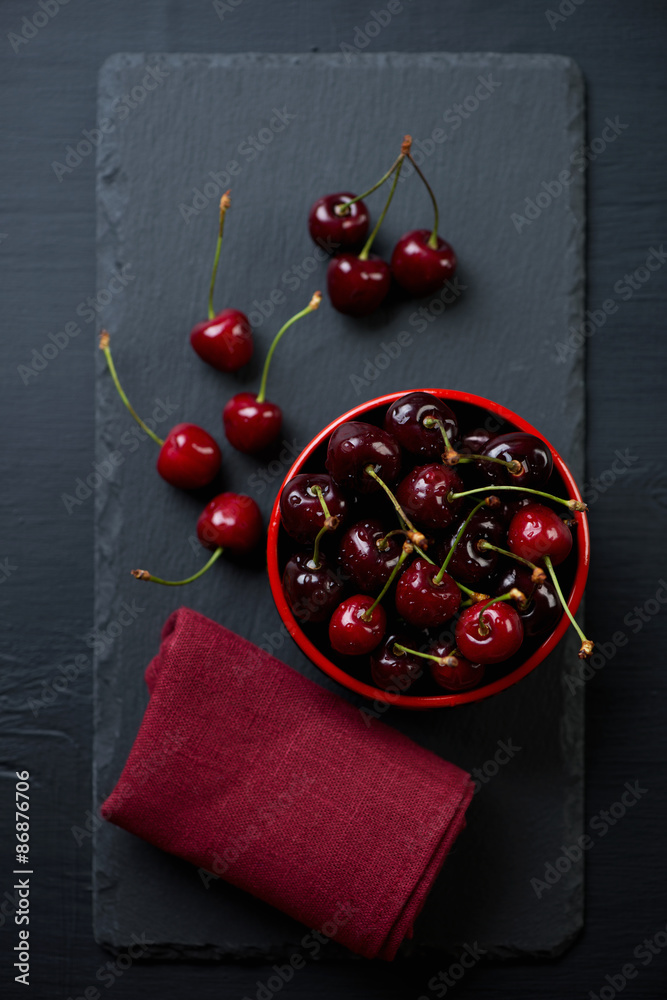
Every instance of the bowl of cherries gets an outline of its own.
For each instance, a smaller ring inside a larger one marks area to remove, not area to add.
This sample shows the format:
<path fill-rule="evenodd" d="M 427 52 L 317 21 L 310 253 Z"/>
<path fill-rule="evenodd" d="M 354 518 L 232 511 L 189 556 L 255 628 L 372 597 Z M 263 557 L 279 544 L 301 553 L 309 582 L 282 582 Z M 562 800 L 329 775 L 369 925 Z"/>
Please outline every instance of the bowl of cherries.
<path fill-rule="evenodd" d="M 453 390 L 430 389 L 384 395 L 354 408 L 323 429 L 299 455 L 286 477 L 274 504 L 268 534 L 268 572 L 274 600 L 288 632 L 311 661 L 343 686 L 370 699 L 416 710 L 475 702 L 506 689 L 538 667 L 572 625 L 580 637 L 580 657 L 587 658 L 594 647 L 574 618 L 582 597 L 588 572 L 590 539 L 585 506 L 567 464 L 537 430 L 512 411 L 479 396 Z"/>

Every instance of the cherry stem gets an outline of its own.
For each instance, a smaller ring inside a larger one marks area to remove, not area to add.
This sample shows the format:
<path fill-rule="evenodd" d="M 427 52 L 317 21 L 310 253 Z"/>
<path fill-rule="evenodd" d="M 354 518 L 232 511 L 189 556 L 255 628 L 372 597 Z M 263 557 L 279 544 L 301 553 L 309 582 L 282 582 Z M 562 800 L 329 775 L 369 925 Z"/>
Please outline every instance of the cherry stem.
<path fill-rule="evenodd" d="M 472 599 L 473 603 L 477 603 L 488 599 L 490 595 L 472 590 L 455 580 L 454 581 L 461 592 L 467 595 Z"/>
<path fill-rule="evenodd" d="M 544 562 L 551 577 L 552 582 L 566 614 L 577 633 L 582 643 L 578 656 L 583 660 L 592 654 L 594 643 L 586 637 L 573 616 L 565 599 L 561 589 L 550 558 L 548 555 L 544 557 Z"/>
<path fill-rule="evenodd" d="M 406 559 L 413 552 L 413 547 L 410 542 L 405 541 L 400 557 L 380 593 L 369 608 L 359 617 L 365 621 L 370 621 L 373 613 L 388 591 Z"/>
<path fill-rule="evenodd" d="M 517 588 L 512 588 L 507 593 L 494 597 L 487 602 L 480 610 L 478 622 L 478 631 L 481 637 L 488 635 L 489 627 L 483 619 L 483 614 L 485 610 L 493 604 L 498 602 L 514 600 L 523 605 L 527 604 L 525 595 Z"/>
<path fill-rule="evenodd" d="M 394 643 L 392 647 L 393 651 L 397 651 L 436 662 L 439 666 L 447 666 L 455 668 L 459 665 L 459 661 L 453 653 L 446 657 L 440 657 L 436 655 L 415 650 L 398 643 Z"/>
<path fill-rule="evenodd" d="M 228 189 L 223 195 L 220 202 L 219 229 L 209 290 L 208 307 L 208 315 L 209 319 L 213 319 L 215 315 L 213 304 L 213 297 L 216 280 L 219 261 L 224 227 L 224 223 L 226 212 L 230 205 L 230 192 Z"/>
<path fill-rule="evenodd" d="M 442 457 L 445 462 L 450 465 L 457 464 L 460 460 L 459 454 L 452 446 L 443 423 L 436 418 L 427 416 L 423 421 L 423 426 L 428 429 L 436 427 L 440 430 L 445 446 L 445 451 Z"/>
<path fill-rule="evenodd" d="M 413 543 L 415 551 L 419 554 L 418 555 L 431 565 L 435 566 L 437 565 L 418 545 Z"/>
<path fill-rule="evenodd" d="M 321 302 L 322 296 L 320 291 L 316 291 L 308 305 L 286 322 L 276 335 L 269 349 L 264 366 L 259 391 L 255 400 L 260 403 L 264 402 L 266 397 L 266 386 L 269 368 L 275 350 L 280 340 L 286 331 L 298 320 L 317 309 Z"/>
<path fill-rule="evenodd" d="M 460 464 L 464 464 L 476 461 L 480 461 L 489 462 L 505 466 L 512 474 L 519 474 L 523 468 L 522 464 L 517 460 L 504 460 L 499 458 L 477 454 L 471 454 L 459 459 Z"/>
<path fill-rule="evenodd" d="M 437 249 L 437 234 L 439 222 L 439 211 L 437 201 L 430 185 L 410 152 L 408 152 L 407 156 L 426 188 L 430 196 L 433 205 L 434 213 L 434 227 L 428 242 L 428 246 L 433 249 Z"/>
<path fill-rule="evenodd" d="M 565 506 L 569 509 L 575 511 L 587 511 L 588 507 L 584 502 L 573 499 L 567 500 L 560 498 L 539 490 L 518 486 L 494 486 L 494 492 L 501 491 L 511 491 L 524 493 L 541 496 Z M 481 487 L 458 493 L 450 492 L 447 498 L 449 501 L 488 491 L 486 487 Z"/>
<path fill-rule="evenodd" d="M 404 512 L 393 493 L 389 488 L 377 474 L 373 466 L 369 464 L 365 468 L 364 472 L 377 482 L 385 492 L 389 498 L 397 512 L 402 522 L 409 530 L 421 535 L 407 517 Z"/>
<path fill-rule="evenodd" d="M 132 570 L 131 573 L 136 579 L 155 583 L 167 586 L 181 586 L 189 584 L 203 575 L 217 560 L 221 555 L 223 551 L 223 547 L 218 547 L 214 552 L 206 564 L 198 571 L 188 578 L 176 581 L 168 581 L 150 574 L 148 571 L 139 569 Z"/>
<path fill-rule="evenodd" d="M 400 174 L 405 154 L 401 153 L 398 159 L 399 161 L 396 167 L 392 184 L 387 200 L 375 226 L 358 256 L 359 260 L 365 261 L 368 260 L 371 247 L 385 217 L 393 198 L 394 194 Z"/>
<path fill-rule="evenodd" d="M 487 504 L 487 497 L 476 505 L 471 511 L 459 529 L 444 561 L 434 581 L 436 583 L 440 583 L 450 561 L 462 536 L 470 521 L 480 508 Z"/>
<path fill-rule="evenodd" d="M 338 517 L 333 517 L 327 516 L 324 524 L 315 538 L 313 556 L 312 561 L 316 570 L 320 565 L 320 543 L 323 536 L 328 532 L 334 530 L 338 527 L 339 521 Z"/>
<path fill-rule="evenodd" d="M 416 532 L 409 529 L 399 528 L 390 531 L 382 538 L 375 543 L 379 551 L 385 551 L 387 547 L 390 538 L 400 534 L 406 537 L 413 545 L 415 549 L 420 545 L 426 545 L 426 537 L 420 532 Z"/>
<path fill-rule="evenodd" d="M 310 493 L 317 496 L 322 508 L 325 518 L 326 519 L 330 519 L 331 515 L 323 495 L 321 487 L 316 484 L 308 489 Z"/>
<path fill-rule="evenodd" d="M 534 563 L 525 558 L 518 555 L 509 550 L 501 548 L 489 542 L 485 539 L 480 539 L 476 542 L 478 551 L 493 551 L 499 554 L 510 558 L 518 562 L 523 564 L 532 570 L 532 583 L 540 583 L 546 581 L 546 575 L 542 569 Z"/>
<path fill-rule="evenodd" d="M 350 206 L 365 198 L 384 184 L 398 167 L 403 158 L 403 153 L 399 155 L 390 168 L 377 183 L 362 194 L 356 196 L 348 201 L 339 204 L 334 207 L 334 213 L 340 217 L 348 216 Z"/>
<path fill-rule="evenodd" d="M 138 415 L 130 403 L 120 383 L 114 364 L 109 345 L 110 338 L 107 331 L 103 330 L 100 335 L 99 346 L 105 356 L 108 368 L 118 393 L 121 399 L 134 419 L 145 432 L 149 436 L 161 447 L 164 445 L 164 441 L 155 434 Z"/>

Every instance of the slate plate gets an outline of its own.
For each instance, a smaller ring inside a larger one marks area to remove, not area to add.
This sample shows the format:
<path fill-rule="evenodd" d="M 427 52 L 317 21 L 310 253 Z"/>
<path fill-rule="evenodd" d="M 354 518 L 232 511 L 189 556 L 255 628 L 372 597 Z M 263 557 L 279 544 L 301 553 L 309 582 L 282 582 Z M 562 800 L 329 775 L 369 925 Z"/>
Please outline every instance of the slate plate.
<path fill-rule="evenodd" d="M 557 361 L 557 345 L 583 315 L 584 178 L 571 159 L 584 140 L 583 84 L 573 61 L 555 56 L 477 54 L 254 55 L 116 55 L 106 62 L 100 73 L 98 173 L 98 278 L 100 322 L 110 330 L 118 369 L 130 398 L 144 415 L 155 414 L 158 433 L 187 418 L 221 436 L 220 407 L 239 386 L 257 387 L 261 359 L 277 327 L 324 285 L 325 263 L 315 256 L 304 225 L 309 205 L 324 192 L 365 187 L 383 172 L 408 131 L 441 200 L 441 230 L 461 258 L 460 284 L 441 297 L 419 302 L 393 300 L 369 321 L 344 319 L 327 304 L 284 339 L 272 369 L 269 394 L 286 409 L 284 439 L 268 463 L 225 451 L 224 486 L 253 494 L 267 515 L 278 486 L 296 453 L 328 421 L 365 398 L 426 383 L 473 391 L 514 408 L 543 431 L 583 479 L 584 382 L 580 352 Z M 550 956 L 563 950 L 582 926 L 582 867 L 576 864 L 538 898 L 531 884 L 582 833 L 583 689 L 570 693 L 564 675 L 576 660 L 571 641 L 515 688 L 479 705 L 424 715 L 387 711 L 385 720 L 462 767 L 483 769 L 466 828 L 404 950 L 449 950 L 475 941 L 491 956 Z M 169 489 L 155 474 L 156 446 L 136 437 L 99 357 L 97 382 L 96 609 L 100 638 L 96 658 L 94 807 L 112 790 L 146 707 L 143 669 L 157 648 L 161 624 L 172 609 L 185 602 L 256 642 L 324 685 L 336 687 L 307 661 L 281 630 L 262 567 L 226 563 L 184 592 L 135 583 L 128 570 L 138 564 L 168 577 L 184 576 L 202 564 L 202 552 L 192 536 L 202 499 Z M 266 959 L 298 949 L 305 928 L 221 881 L 205 888 L 195 869 L 103 822 L 95 823 L 94 918 L 96 940 L 115 950 L 142 933 L 153 943 L 150 954 L 173 957 Z M 238 376 L 222 376 L 201 363 L 188 346 L 187 331 L 204 315 L 219 195 L 226 186 L 233 190 L 216 301 L 248 311 L 255 325 L 258 360 Z M 386 255 L 403 230 L 431 224 L 429 201 L 416 178 L 405 179 L 376 247 Z M 343 955 L 329 944 L 327 956 Z"/>

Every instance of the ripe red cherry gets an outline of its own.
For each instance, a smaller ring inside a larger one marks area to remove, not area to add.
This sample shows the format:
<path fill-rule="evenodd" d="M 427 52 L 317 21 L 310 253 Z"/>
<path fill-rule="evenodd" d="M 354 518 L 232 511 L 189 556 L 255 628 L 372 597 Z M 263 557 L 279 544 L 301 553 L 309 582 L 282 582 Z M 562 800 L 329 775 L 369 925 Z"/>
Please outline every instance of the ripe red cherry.
<path fill-rule="evenodd" d="M 437 656 L 449 662 L 439 664 L 431 659 L 429 662 L 431 674 L 435 683 L 446 690 L 453 691 L 467 690 L 476 686 L 481 682 L 484 676 L 484 666 L 478 663 L 473 664 L 460 653 L 452 642 L 438 642 L 432 644 L 428 651 L 430 655 Z"/>
<path fill-rule="evenodd" d="M 419 641 L 415 639 L 406 632 L 398 632 L 391 633 L 371 654 L 371 676 L 375 685 L 384 690 L 391 689 L 401 691 L 407 690 L 423 673 L 423 660 L 411 654 L 396 648 L 396 644 L 412 649 L 417 648 Z"/>
<path fill-rule="evenodd" d="M 329 626 L 329 640 L 334 650 L 344 655 L 361 655 L 370 653 L 381 641 L 386 629 L 386 615 L 381 604 L 376 605 L 367 621 L 363 616 L 371 609 L 375 599 L 367 595 L 354 595 L 341 603 L 332 616 Z"/>
<path fill-rule="evenodd" d="M 482 603 L 475 604 L 465 609 L 460 616 L 455 629 L 456 645 L 461 652 L 469 661 L 483 664 L 500 662 L 514 655 L 520 647 L 523 640 L 523 628 L 520 617 L 516 610 L 505 602 L 499 601 L 485 607 Z M 481 625 L 480 613 L 484 607 Z"/>
<path fill-rule="evenodd" d="M 341 313 L 356 317 L 361 317 L 369 315 L 380 306 L 388 294 L 391 283 L 391 273 L 388 263 L 372 254 L 363 260 L 354 254 L 341 254 L 330 261 L 327 273 L 327 288 L 332 305 Z"/>
<path fill-rule="evenodd" d="M 435 580 L 439 569 L 422 558 L 416 558 L 404 571 L 398 579 L 395 596 L 395 603 L 398 614 L 411 624 L 419 628 L 439 626 L 452 617 L 459 608 L 461 599 L 459 588 L 449 574 L 444 573 L 440 582 L 436 584 Z"/>
<path fill-rule="evenodd" d="M 530 503 L 518 511 L 511 520 L 508 532 L 508 547 L 515 554 L 534 563 L 540 562 L 544 556 L 549 556 L 553 565 L 557 565 L 566 559 L 572 549 L 572 535 L 570 529 L 554 511 L 544 505 L 537 503 Z"/>
<path fill-rule="evenodd" d="M 401 460 L 400 448 L 392 435 L 374 425 L 359 421 L 347 421 L 335 429 L 329 439 L 326 462 L 326 468 L 337 484 L 345 488 L 362 493 L 376 492 L 382 487 L 366 473 L 366 467 L 371 465 L 376 473 L 385 483 L 394 481 L 399 476 Z"/>
<path fill-rule="evenodd" d="M 308 216 L 308 226 L 311 237 L 318 244 L 330 252 L 338 250 L 353 250 L 361 247 L 366 237 L 369 224 L 369 214 L 363 201 L 358 201 L 351 205 L 345 214 L 338 214 L 337 208 L 350 202 L 356 196 L 348 192 L 322 196 L 313 205 Z"/>
<path fill-rule="evenodd" d="M 260 542 L 264 532 L 261 512 L 257 504 L 251 497 L 231 492 L 225 492 L 217 496 L 206 505 L 197 522 L 197 535 L 204 548 L 215 549 L 220 547 L 238 554 L 245 554 L 253 550 Z"/>
<path fill-rule="evenodd" d="M 364 592 L 374 593 L 380 591 L 398 563 L 401 553 L 403 540 L 398 541 L 396 536 L 387 539 L 386 549 L 378 549 L 378 542 L 385 538 L 386 532 L 381 522 L 375 518 L 361 521 L 351 526 L 345 533 L 341 541 L 339 556 L 340 565 L 344 576 L 349 579 L 353 586 Z"/>
<path fill-rule="evenodd" d="M 435 463 L 425 465 L 416 467 L 401 481 L 396 491 L 397 500 L 408 516 L 416 522 L 419 527 L 434 530 L 446 528 L 452 523 L 461 505 L 461 499 L 447 500 L 449 493 L 464 489 L 462 481 L 458 475 L 452 468 Z"/>
<path fill-rule="evenodd" d="M 263 450 L 272 444 L 279 436 L 282 426 L 282 411 L 278 405 L 269 401 L 258 402 L 257 395 L 249 392 L 236 393 L 223 408 L 223 420 L 226 437 L 233 447 L 244 453 L 253 453 Z"/>
<path fill-rule="evenodd" d="M 498 554 L 492 550 L 480 550 L 477 546 L 477 541 L 484 540 L 499 546 L 504 542 L 504 532 L 502 523 L 495 513 L 495 507 L 493 515 L 489 510 L 481 509 L 474 514 L 458 542 L 448 565 L 448 570 L 457 581 L 476 590 L 492 575 L 498 561 Z M 455 540 L 459 529 L 451 526 L 451 533 L 437 550 L 438 558 L 444 560 Z"/>
<path fill-rule="evenodd" d="M 391 261 L 391 271 L 398 284 L 415 297 L 435 293 L 456 273 L 457 261 L 453 248 L 438 235 L 435 240 L 435 246 L 431 245 L 431 231 L 427 229 L 417 229 L 404 234 L 399 240 L 393 250 Z"/>
<path fill-rule="evenodd" d="M 221 465 L 221 451 L 215 440 L 202 427 L 189 423 L 182 423 L 173 427 L 166 437 L 159 453 L 157 464 L 158 473 L 173 486 L 184 489 L 196 489 L 209 484 L 216 477 Z"/>
<path fill-rule="evenodd" d="M 330 476 L 320 473 L 304 473 L 293 477 L 283 488 L 280 499 L 281 522 L 290 537 L 303 544 L 312 543 L 325 524 L 324 510 L 315 488 L 319 488 L 330 516 L 343 520 L 347 512 L 347 501 Z"/>
<path fill-rule="evenodd" d="M 500 485 L 510 485 L 518 487 L 541 488 L 547 483 L 553 468 L 553 461 L 550 449 L 545 442 L 533 435 L 524 432 L 515 431 L 492 438 L 480 454 L 509 462 L 518 461 L 522 467 L 519 473 L 511 472 L 508 467 L 494 462 L 478 461 L 478 467 L 491 482 Z"/>
<path fill-rule="evenodd" d="M 425 392 L 413 392 L 402 396 L 389 407 L 385 416 L 384 426 L 405 450 L 422 459 L 432 459 L 439 458 L 445 450 L 444 438 L 438 426 L 430 427 L 424 426 L 424 420 L 430 418 L 441 422 L 450 444 L 458 437 L 458 427 L 456 418 L 449 406 L 437 397 Z"/>
<path fill-rule="evenodd" d="M 190 342 L 196 353 L 211 366 L 222 372 L 234 372 L 247 364 L 253 353 L 252 331 L 247 317 L 239 310 L 228 308 L 223 310 L 211 319 L 196 324 L 190 335 Z"/>
<path fill-rule="evenodd" d="M 286 564 L 283 575 L 283 589 L 294 616 L 303 623 L 320 623 L 328 620 L 342 599 L 344 587 L 342 582 L 330 567 L 327 558 L 320 552 L 317 566 L 313 561 L 312 553 L 300 552 L 292 555 Z"/>
<path fill-rule="evenodd" d="M 498 595 L 508 592 L 513 588 L 518 588 L 528 599 L 525 607 L 519 605 L 517 609 L 523 625 L 525 636 L 537 636 L 553 630 L 563 614 L 562 606 L 551 583 L 546 580 L 538 584 L 533 583 L 530 568 L 514 563 L 504 574 L 496 589 Z"/>

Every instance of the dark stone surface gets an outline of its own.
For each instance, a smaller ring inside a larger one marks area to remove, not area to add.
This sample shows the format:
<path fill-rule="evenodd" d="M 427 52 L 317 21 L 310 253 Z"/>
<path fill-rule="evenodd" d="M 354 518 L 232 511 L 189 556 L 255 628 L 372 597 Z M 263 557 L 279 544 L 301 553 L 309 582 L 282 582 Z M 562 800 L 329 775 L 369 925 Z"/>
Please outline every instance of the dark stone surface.
<path fill-rule="evenodd" d="M 546 216 L 517 229 L 510 216 L 569 165 L 583 142 L 583 84 L 576 65 L 557 56 L 464 55 L 114 56 L 101 71 L 99 119 L 115 122 L 98 150 L 98 288 L 107 288 L 115 270 L 133 277 L 99 317 L 111 334 L 115 360 L 127 393 L 141 412 L 150 413 L 157 398 L 174 406 L 163 427 L 191 418 L 221 437 L 220 406 L 239 385 L 257 386 L 259 362 L 233 378 L 206 368 L 191 350 L 186 333 L 204 313 L 219 194 L 232 187 L 217 300 L 249 312 L 279 289 L 282 299 L 270 318 L 255 325 L 259 359 L 276 329 L 324 283 L 325 263 L 314 261 L 305 223 L 309 205 L 324 191 L 365 186 L 382 173 L 408 128 L 442 202 L 442 231 L 459 253 L 462 296 L 446 310 L 441 298 L 393 302 L 367 322 L 345 319 L 326 302 L 282 341 L 270 374 L 269 395 L 286 408 L 285 437 L 274 465 L 225 450 L 224 486 L 254 494 L 266 514 L 295 452 L 337 414 L 376 394 L 430 384 L 475 392 L 511 406 L 544 431 L 583 482 L 584 389 L 581 354 L 572 350 L 563 363 L 554 363 L 557 345 L 581 319 L 583 296 L 584 172 L 574 168 L 570 185 L 544 209 Z M 415 715 L 392 709 L 387 721 L 468 770 L 494 758 L 500 740 L 522 749 L 480 791 L 469 812 L 469 825 L 428 902 L 407 952 L 454 949 L 471 940 L 498 956 L 559 954 L 582 926 L 582 865 L 576 866 L 539 899 L 529 882 L 582 833 L 583 687 L 571 692 L 564 679 L 578 662 L 571 642 L 522 684 L 475 707 Z M 136 601 L 142 613 L 96 657 L 95 800 L 112 790 L 146 705 L 142 671 L 157 646 L 160 624 L 183 601 L 258 643 L 272 642 L 277 655 L 323 684 L 327 681 L 283 634 L 262 567 L 225 564 L 185 591 L 140 586 L 128 573 L 135 563 L 170 578 L 186 575 L 204 560 L 200 546 L 188 544 L 202 500 L 170 490 L 155 474 L 155 443 L 137 443 L 100 355 L 97 380 L 98 463 L 118 453 L 118 467 L 97 490 L 97 625 L 105 633 L 126 602 Z M 282 957 L 299 943 L 305 928 L 221 882 L 205 889 L 196 871 L 106 823 L 94 832 L 95 938 L 114 949 L 127 947 L 138 926 L 145 929 L 157 952 L 202 957 Z M 430 222 L 430 203 L 416 176 L 403 182 L 376 248 L 387 253 L 402 231 Z M 149 67 L 160 84 L 122 121 L 118 101 L 144 80 Z M 384 369 L 366 364 L 405 329 L 413 339 Z M 361 91 L 372 108 L 387 107 L 389 114 L 364 116 L 363 127 L 351 128 L 347 112 Z M 476 107 L 456 128 L 446 110 L 477 92 Z M 230 180 L 210 178 L 232 160 L 240 165 Z M 526 377 L 532 366 L 549 371 L 546 381 Z M 427 138 L 440 126 L 447 138 L 439 145 Z M 253 153 L 247 134 L 257 135 L 261 149 Z"/>

